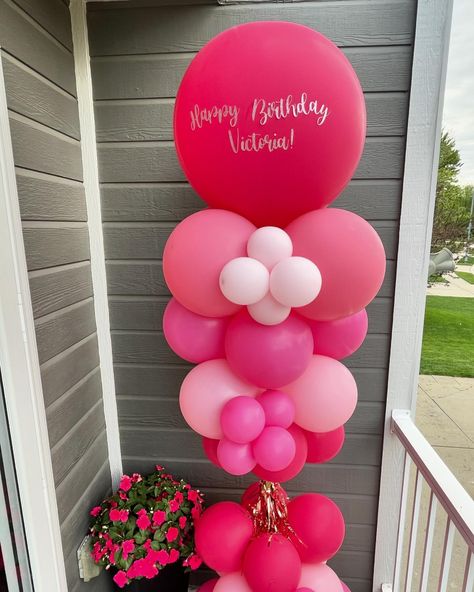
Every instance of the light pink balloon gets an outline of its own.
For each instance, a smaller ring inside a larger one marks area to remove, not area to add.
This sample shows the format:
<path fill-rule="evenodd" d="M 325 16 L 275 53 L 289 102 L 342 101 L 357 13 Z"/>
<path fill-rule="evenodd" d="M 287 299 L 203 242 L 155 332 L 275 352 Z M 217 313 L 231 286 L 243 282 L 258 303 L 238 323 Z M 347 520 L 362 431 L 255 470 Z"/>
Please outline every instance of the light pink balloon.
<path fill-rule="evenodd" d="M 213 359 L 225 357 L 224 344 L 225 335 L 229 318 L 214 318 L 198 315 L 181 305 L 176 299 L 172 298 L 166 307 L 163 318 L 163 329 L 166 340 L 173 351 L 182 358 L 193 363 L 199 363 Z"/>
<path fill-rule="evenodd" d="M 292 435 L 284 428 L 277 426 L 270 426 L 265 428 L 261 434 L 253 443 L 253 453 L 257 462 L 263 469 L 274 472 L 286 469 L 295 458 L 296 450 L 296 444 Z"/>
<path fill-rule="evenodd" d="M 245 578 L 239 573 L 235 572 L 235 573 L 228 574 L 221 577 L 218 581 L 214 589 L 214 592 L 252 592 L 251 588 L 248 585 Z"/>
<path fill-rule="evenodd" d="M 253 470 L 256 465 L 256 460 L 253 453 L 251 444 L 247 443 L 243 444 L 234 442 L 225 438 L 220 440 L 217 449 L 217 457 L 222 468 L 227 472 L 233 475 L 243 475 Z"/>
<path fill-rule="evenodd" d="M 313 432 L 328 432 L 334 430 L 346 422 L 351 416 L 357 404 L 357 386 L 351 373 L 341 362 L 325 356 L 314 355 L 306 370 L 298 379 L 281 389 L 292 397 L 295 404 L 296 411 L 295 422 L 306 430 Z"/>
<path fill-rule="evenodd" d="M 307 320 L 312 331 L 314 340 L 314 353 L 327 356 L 339 360 L 343 359 L 353 354 L 362 344 L 366 336 L 368 328 L 368 319 L 366 309 L 362 310 L 352 315 L 331 321 L 321 321 Z"/>
<path fill-rule="evenodd" d="M 249 239 L 247 246 L 247 250 L 248 256 L 256 259 L 260 261 L 270 270 L 281 260 L 292 255 L 293 248 L 291 240 L 289 236 L 285 231 L 278 227 L 270 226 L 258 228 Z"/>
<path fill-rule="evenodd" d="M 220 415 L 225 404 L 234 397 L 240 395 L 257 396 L 259 389 L 236 376 L 232 371 L 226 361 L 221 359 L 204 362 L 191 370 L 185 378 L 181 387 L 179 400 L 181 411 L 186 421 L 192 429 L 203 436 L 213 439 L 221 439 L 223 435 L 220 423 Z"/>
<path fill-rule="evenodd" d="M 313 301 L 318 295 L 321 289 L 322 281 L 321 274 L 317 266 L 309 259 L 302 257 L 293 256 L 282 260 L 276 264 L 271 273 L 270 280 L 270 291 L 273 297 L 284 306 L 293 307 L 301 307 L 306 305 Z"/>
<path fill-rule="evenodd" d="M 381 286 L 385 271 L 385 255 L 382 243 L 374 228 L 359 216 L 348 211 L 332 208 L 325 208 L 307 213 L 290 223 L 286 230 L 292 239 L 295 255 L 309 258 L 318 266 L 323 280 L 321 290 L 316 300 L 297 311 L 306 317 L 317 320 L 333 320 L 353 314 L 365 307 L 374 298 Z"/>
<path fill-rule="evenodd" d="M 265 422 L 267 426 L 279 426 L 285 428 L 289 428 L 294 421 L 295 415 L 295 406 L 291 397 L 282 391 L 274 390 L 267 390 L 257 396 L 257 400 L 263 408 L 265 416 Z"/>
<path fill-rule="evenodd" d="M 276 325 L 281 323 L 287 319 L 291 312 L 291 308 L 283 305 L 274 299 L 269 291 L 264 298 L 258 302 L 247 307 L 248 312 L 253 319 L 259 323 L 265 325 Z"/>
<path fill-rule="evenodd" d="M 261 404 L 253 397 L 238 396 L 227 402 L 222 411 L 221 416 L 221 426 L 225 437 L 234 442 L 243 444 L 248 443 L 256 439 L 261 433 L 265 426 L 265 413 Z"/>
<path fill-rule="evenodd" d="M 212 209 L 200 211 L 184 219 L 173 231 L 166 244 L 163 256 L 163 269 L 166 282 L 173 295 L 183 306 L 200 315 L 214 317 L 221 317 L 233 314 L 239 310 L 239 306 L 226 299 L 219 286 L 219 276 L 224 266 L 232 259 L 245 256 L 248 239 L 256 227 L 243 217 L 229 211 Z"/>
<path fill-rule="evenodd" d="M 269 273 L 267 268 L 258 260 L 247 257 L 238 257 L 227 263 L 222 270 L 219 280 L 219 284 L 222 292 L 227 299 L 235 304 L 244 305 L 248 305 L 253 304 L 261 300 L 267 294 L 269 287 Z"/>
<path fill-rule="evenodd" d="M 299 587 L 305 587 L 316 590 L 320 590 L 326 592 L 342 592 L 342 588 L 340 580 L 334 571 L 324 563 L 319 563 L 317 564 L 303 564 L 302 569 L 301 578 L 299 583 Z"/>
<path fill-rule="evenodd" d="M 215 578 L 211 580 L 209 580 L 199 587 L 198 592 L 213 592 L 217 583 L 219 578 Z"/>

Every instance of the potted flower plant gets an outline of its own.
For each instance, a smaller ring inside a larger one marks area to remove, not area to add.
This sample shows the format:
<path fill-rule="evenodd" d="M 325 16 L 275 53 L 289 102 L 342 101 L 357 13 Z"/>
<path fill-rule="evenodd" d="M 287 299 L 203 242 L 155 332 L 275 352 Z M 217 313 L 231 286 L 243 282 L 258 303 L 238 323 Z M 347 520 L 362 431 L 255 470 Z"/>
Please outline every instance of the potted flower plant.
<path fill-rule="evenodd" d="M 90 511 L 94 519 L 90 531 L 92 539 L 91 554 L 95 562 L 114 572 L 113 581 L 118 588 L 126 588 L 131 592 L 141 592 L 152 590 L 159 592 L 183 592 L 188 590 L 189 570 L 197 569 L 202 561 L 194 551 L 194 522 L 202 512 L 202 495 L 183 480 L 177 481 L 161 467 L 157 465 L 155 473 L 143 477 L 136 473 L 131 476 L 125 475 L 121 479 L 118 491 Z"/>

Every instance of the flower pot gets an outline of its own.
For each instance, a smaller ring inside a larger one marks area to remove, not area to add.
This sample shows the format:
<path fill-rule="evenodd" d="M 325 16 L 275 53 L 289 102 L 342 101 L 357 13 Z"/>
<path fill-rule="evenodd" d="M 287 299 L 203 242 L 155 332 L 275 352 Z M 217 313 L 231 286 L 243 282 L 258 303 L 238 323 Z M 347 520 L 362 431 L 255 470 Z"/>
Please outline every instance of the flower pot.
<path fill-rule="evenodd" d="M 128 585 L 121 589 L 114 584 L 114 589 L 126 592 L 187 592 L 189 583 L 189 574 L 180 563 L 177 563 L 166 566 L 160 570 L 159 575 L 152 579 L 142 578 L 138 580 L 134 580 Z"/>

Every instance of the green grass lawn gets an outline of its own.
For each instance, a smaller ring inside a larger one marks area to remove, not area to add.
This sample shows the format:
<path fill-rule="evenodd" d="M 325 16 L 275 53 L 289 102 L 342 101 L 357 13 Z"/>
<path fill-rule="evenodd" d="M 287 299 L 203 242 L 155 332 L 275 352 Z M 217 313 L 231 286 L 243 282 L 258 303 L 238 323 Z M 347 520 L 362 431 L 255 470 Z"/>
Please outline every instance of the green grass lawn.
<path fill-rule="evenodd" d="M 466 281 L 471 284 L 474 284 L 474 274 L 467 272 L 460 271 L 456 271 L 456 275 L 460 277 L 462 279 Z"/>
<path fill-rule="evenodd" d="M 421 374 L 429 374 L 464 377 L 474 377 L 474 298 L 434 296 L 427 296 L 421 365 Z"/>

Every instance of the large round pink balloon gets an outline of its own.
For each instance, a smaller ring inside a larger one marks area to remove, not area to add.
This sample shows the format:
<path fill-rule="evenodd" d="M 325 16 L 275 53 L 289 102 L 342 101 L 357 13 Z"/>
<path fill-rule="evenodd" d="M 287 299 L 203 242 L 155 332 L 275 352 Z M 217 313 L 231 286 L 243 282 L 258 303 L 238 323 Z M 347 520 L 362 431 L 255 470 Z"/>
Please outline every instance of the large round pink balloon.
<path fill-rule="evenodd" d="M 163 256 L 163 269 L 166 282 L 174 297 L 184 306 L 197 314 L 212 317 L 221 317 L 233 314 L 241 307 L 229 301 L 223 294 L 219 285 L 219 277 L 224 266 L 232 259 L 245 256 L 248 238 L 256 229 L 247 219 L 228 211 L 220 210 L 203 210 L 184 219 L 174 230 L 166 243 Z"/>
<path fill-rule="evenodd" d="M 321 321 L 307 320 L 312 331 L 314 340 L 314 353 L 331 357 L 338 360 L 343 359 L 353 354 L 362 344 L 366 336 L 368 328 L 368 319 L 366 309 L 362 310 L 352 315 L 331 321 Z"/>
<path fill-rule="evenodd" d="M 198 592 L 213 592 L 218 581 L 218 578 L 213 578 L 215 579 L 209 580 L 199 587 Z"/>
<path fill-rule="evenodd" d="M 316 493 L 310 493 L 294 497 L 288 505 L 288 520 L 296 535 L 292 540 L 303 562 L 308 563 L 316 563 L 326 561 L 335 555 L 341 546 L 345 536 L 345 525 L 343 516 L 337 505 L 327 497 Z"/>
<path fill-rule="evenodd" d="M 253 592 L 295 592 L 301 575 L 301 561 L 293 544 L 284 535 L 272 533 L 261 534 L 250 543 L 245 553 L 242 571 Z"/>
<path fill-rule="evenodd" d="M 334 571 L 324 563 L 319 563 L 315 564 L 303 564 L 299 587 L 306 587 L 316 591 L 327 592 L 343 592 L 340 580 Z"/>
<path fill-rule="evenodd" d="M 361 310 L 374 298 L 381 286 L 385 271 L 385 254 L 381 240 L 372 226 L 359 216 L 348 211 L 332 208 L 326 208 L 307 213 L 292 222 L 286 229 L 293 242 L 294 255 L 308 258 L 316 264 L 322 276 L 322 287 L 316 299 L 306 306 L 298 309 L 299 314 L 315 320 L 333 320 L 353 314 Z"/>
<path fill-rule="evenodd" d="M 230 366 L 239 376 L 258 386 L 265 388 L 278 388 L 300 376 L 308 366 L 313 350 L 314 345 L 311 331 L 304 320 L 295 316 L 290 317 L 278 325 L 269 326 L 258 323 L 251 318 L 247 311 L 243 310 L 230 321 L 227 331 L 225 341 L 226 356 Z"/>
<path fill-rule="evenodd" d="M 335 457 L 341 451 L 345 438 L 345 431 L 344 426 L 340 426 L 340 427 L 328 432 L 321 433 L 305 431 L 305 434 L 308 446 L 307 463 L 324 463 Z"/>
<path fill-rule="evenodd" d="M 252 592 L 252 591 L 244 577 L 238 572 L 237 572 L 221 576 L 216 584 L 213 592 Z"/>
<path fill-rule="evenodd" d="M 234 397 L 240 395 L 257 396 L 259 389 L 241 379 L 234 374 L 225 360 L 220 359 L 204 362 L 191 370 L 184 379 L 181 387 L 179 401 L 182 414 L 190 427 L 203 436 L 213 439 L 219 439 L 223 437 L 220 421 L 220 414 L 225 404 Z"/>
<path fill-rule="evenodd" d="M 177 94 L 174 119 L 174 127 L 177 152 L 187 178 L 202 198 L 212 207 L 219 207 L 240 213 L 258 225 L 284 225 L 300 214 L 328 204 L 338 195 L 350 179 L 359 161 L 364 144 L 366 121 L 364 99 L 358 79 L 347 58 L 332 42 L 316 31 L 298 24 L 280 21 L 249 23 L 228 29 L 209 42 L 197 55 L 186 72 Z"/>
<path fill-rule="evenodd" d="M 240 570 L 244 553 L 253 535 L 253 522 L 248 511 L 235 502 L 226 501 L 215 504 L 205 510 L 195 525 L 195 540 L 196 550 L 207 566 L 221 573 L 228 573 Z"/>
<path fill-rule="evenodd" d="M 224 340 L 229 318 L 214 318 L 198 315 L 181 305 L 176 299 L 172 298 L 166 307 L 163 318 L 163 329 L 166 340 L 173 351 L 182 358 L 193 363 L 199 363 L 213 359 L 225 357 Z"/>
<path fill-rule="evenodd" d="M 326 432 L 334 430 L 344 424 L 351 416 L 357 404 L 357 387 L 351 372 L 340 362 L 329 357 L 314 355 L 311 360 L 305 372 L 294 382 L 281 389 L 292 397 L 296 408 L 295 422 L 304 429 L 313 432 Z"/>

